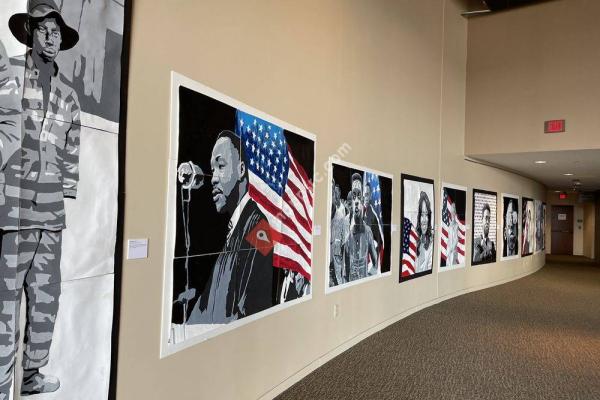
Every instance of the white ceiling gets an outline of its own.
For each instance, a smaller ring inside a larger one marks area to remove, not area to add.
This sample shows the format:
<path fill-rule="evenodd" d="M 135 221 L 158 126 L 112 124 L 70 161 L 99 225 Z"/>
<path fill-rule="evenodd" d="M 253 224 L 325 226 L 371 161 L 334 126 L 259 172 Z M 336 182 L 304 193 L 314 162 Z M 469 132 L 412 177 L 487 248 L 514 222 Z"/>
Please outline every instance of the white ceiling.
<path fill-rule="evenodd" d="M 600 190 L 600 149 L 596 150 L 583 150 L 542 152 L 478 155 L 471 158 L 524 175 L 542 183 L 552 190 L 570 190 L 574 187 L 573 180 L 577 179 L 581 181 L 580 191 L 591 191 Z M 535 164 L 538 159 L 548 162 L 545 164 Z M 572 173 L 574 176 L 564 176 L 565 173 Z"/>

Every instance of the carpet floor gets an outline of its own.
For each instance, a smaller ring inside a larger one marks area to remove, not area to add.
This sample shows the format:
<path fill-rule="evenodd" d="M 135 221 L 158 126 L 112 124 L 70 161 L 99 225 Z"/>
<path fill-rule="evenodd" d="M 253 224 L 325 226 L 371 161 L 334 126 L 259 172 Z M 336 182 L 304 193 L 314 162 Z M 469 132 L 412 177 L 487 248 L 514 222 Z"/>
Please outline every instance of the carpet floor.
<path fill-rule="evenodd" d="M 519 399 L 541 399 L 600 400 L 600 266 L 589 263 L 570 263 L 550 259 L 540 271 L 516 281 L 454 298 L 416 313 L 371 336 L 316 370 L 279 396 L 276 400 L 305 399 Z"/>

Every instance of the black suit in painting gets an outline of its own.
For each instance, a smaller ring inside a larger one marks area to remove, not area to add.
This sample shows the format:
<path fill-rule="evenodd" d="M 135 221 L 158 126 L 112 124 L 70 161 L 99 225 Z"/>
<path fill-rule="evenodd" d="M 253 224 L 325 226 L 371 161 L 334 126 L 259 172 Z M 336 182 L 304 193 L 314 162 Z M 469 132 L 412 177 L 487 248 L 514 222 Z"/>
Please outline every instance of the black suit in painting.
<path fill-rule="evenodd" d="M 280 279 L 279 274 L 274 272 L 272 238 L 267 219 L 253 200 L 249 199 L 240 212 L 239 218 L 233 227 L 222 251 L 216 261 L 211 276 L 199 297 L 188 319 L 188 324 L 208 324 L 227 323 L 253 314 L 271 307 L 277 303 L 276 295 L 278 283 Z"/>

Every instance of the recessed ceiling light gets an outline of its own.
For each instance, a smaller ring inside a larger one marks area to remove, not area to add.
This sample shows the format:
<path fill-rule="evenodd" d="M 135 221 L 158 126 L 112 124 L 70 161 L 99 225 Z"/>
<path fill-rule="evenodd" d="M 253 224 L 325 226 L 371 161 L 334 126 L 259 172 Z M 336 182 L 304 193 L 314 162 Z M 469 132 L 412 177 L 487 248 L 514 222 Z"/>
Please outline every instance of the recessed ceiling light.
<path fill-rule="evenodd" d="M 535 161 L 535 164 L 546 164 L 547 162 L 543 160 L 539 160 Z"/>
<path fill-rule="evenodd" d="M 561 193 L 561 191 L 560 190 L 556 190 L 553 192 L 557 193 Z"/>
<path fill-rule="evenodd" d="M 562 175 L 567 176 L 573 176 L 573 173 L 565 173 Z"/>

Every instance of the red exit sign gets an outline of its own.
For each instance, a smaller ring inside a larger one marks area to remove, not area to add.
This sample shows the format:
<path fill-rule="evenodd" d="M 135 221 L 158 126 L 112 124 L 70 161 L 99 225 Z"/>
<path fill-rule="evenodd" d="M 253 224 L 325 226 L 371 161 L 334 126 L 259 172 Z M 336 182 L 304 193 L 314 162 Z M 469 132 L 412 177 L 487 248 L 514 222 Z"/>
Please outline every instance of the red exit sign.
<path fill-rule="evenodd" d="M 544 133 L 556 133 L 565 132 L 565 121 L 566 120 L 563 119 L 559 120 L 553 120 L 545 121 L 544 124 Z"/>
<path fill-rule="evenodd" d="M 559 199 L 563 200 L 568 198 L 568 197 L 567 193 L 563 193 L 565 192 L 559 194 Z"/>

